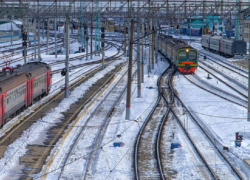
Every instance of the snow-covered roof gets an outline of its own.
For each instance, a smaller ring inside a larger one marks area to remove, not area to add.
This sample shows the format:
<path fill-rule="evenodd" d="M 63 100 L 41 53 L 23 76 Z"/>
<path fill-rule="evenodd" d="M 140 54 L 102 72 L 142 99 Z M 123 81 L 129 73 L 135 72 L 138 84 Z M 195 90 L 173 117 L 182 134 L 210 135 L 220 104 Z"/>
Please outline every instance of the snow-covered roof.
<path fill-rule="evenodd" d="M 9 22 L 5 23 L 0 25 L 0 30 L 3 31 L 10 31 L 11 29 L 11 23 Z M 14 23 L 12 23 L 13 30 L 19 30 L 19 27 Z"/>

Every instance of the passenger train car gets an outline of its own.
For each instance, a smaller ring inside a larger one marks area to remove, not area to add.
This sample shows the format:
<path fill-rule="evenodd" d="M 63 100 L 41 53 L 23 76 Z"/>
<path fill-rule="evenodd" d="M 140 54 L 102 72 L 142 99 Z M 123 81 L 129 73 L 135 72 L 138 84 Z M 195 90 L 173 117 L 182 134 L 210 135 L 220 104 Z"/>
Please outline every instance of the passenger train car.
<path fill-rule="evenodd" d="M 193 72 L 197 69 L 198 63 L 198 51 L 186 43 L 178 39 L 174 39 L 172 36 L 160 35 L 158 38 L 158 43 L 159 51 L 173 63 L 177 68 L 180 72 L 185 73 L 195 73 Z"/>
<path fill-rule="evenodd" d="M 209 35 L 202 35 L 201 43 L 203 48 L 212 52 L 218 53 L 224 56 L 228 57 L 232 57 L 235 55 L 242 55 L 246 54 L 246 50 L 247 46 L 246 42 L 242 40 L 237 40 L 223 37 L 219 36 Z"/>
<path fill-rule="evenodd" d="M 18 114 L 32 104 L 35 99 L 39 99 L 44 96 L 48 94 L 50 90 L 52 81 L 51 74 L 51 68 L 48 64 L 40 62 L 33 62 L 23 65 L 19 65 L 15 68 L 9 67 L 2 68 L 2 72 L 0 72 L 0 116 L 1 128 L 8 120 L 8 119 Z"/>

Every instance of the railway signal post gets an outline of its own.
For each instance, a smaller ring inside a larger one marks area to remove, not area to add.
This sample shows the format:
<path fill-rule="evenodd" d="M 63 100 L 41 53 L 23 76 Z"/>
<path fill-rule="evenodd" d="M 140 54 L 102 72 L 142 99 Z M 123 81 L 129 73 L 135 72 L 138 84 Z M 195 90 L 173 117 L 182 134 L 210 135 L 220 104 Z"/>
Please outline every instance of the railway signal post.
<path fill-rule="evenodd" d="M 41 21 L 42 20 L 38 19 L 38 61 L 41 61 L 41 57 L 40 46 L 40 33 Z"/>
<path fill-rule="evenodd" d="M 69 96 L 69 17 L 70 16 L 66 15 L 66 27 L 65 25 L 66 31 L 66 59 L 65 63 L 66 69 L 65 86 L 65 98 L 68 98 Z"/>
<path fill-rule="evenodd" d="M 101 34 L 101 41 L 102 55 L 102 71 L 104 68 L 104 36 L 105 38 L 104 31 L 104 23 L 102 20 Z"/>
<path fill-rule="evenodd" d="M 26 58 L 27 54 L 27 32 L 23 29 L 24 27 L 22 24 L 21 28 L 22 36 L 23 44 L 22 42 L 23 48 L 23 54 L 24 60 L 24 64 L 26 64 L 27 60 L 27 56 Z"/>
<path fill-rule="evenodd" d="M 48 17 L 47 22 L 47 27 L 46 40 L 46 54 L 49 55 L 49 47 L 48 49 L 49 43 L 49 23 L 50 19 Z"/>

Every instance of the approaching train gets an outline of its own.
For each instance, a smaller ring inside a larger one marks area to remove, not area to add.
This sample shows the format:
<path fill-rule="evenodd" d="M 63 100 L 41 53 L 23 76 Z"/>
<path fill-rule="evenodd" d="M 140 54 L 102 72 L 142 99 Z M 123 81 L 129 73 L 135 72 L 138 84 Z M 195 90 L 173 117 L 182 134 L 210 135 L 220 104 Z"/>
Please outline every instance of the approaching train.
<path fill-rule="evenodd" d="M 243 40 L 237 40 L 223 37 L 219 36 L 211 35 L 202 35 L 201 42 L 203 48 L 212 52 L 218 53 L 224 56 L 228 57 L 232 57 L 235 55 L 242 55 L 246 54 L 246 50 L 247 46 L 246 42 Z"/>
<path fill-rule="evenodd" d="M 160 35 L 158 39 L 158 46 L 161 53 L 171 60 L 171 61 L 177 68 L 180 72 L 185 73 L 195 73 L 193 72 L 197 69 L 198 63 L 198 51 L 186 43 L 178 39 L 174 39 L 172 36 Z"/>
<path fill-rule="evenodd" d="M 42 97 L 48 94 L 50 90 L 52 82 L 51 73 L 51 68 L 48 64 L 40 62 L 32 62 L 24 65 L 18 65 L 16 68 L 8 67 L 3 68 L 0 74 L 0 112 L 1 128 L 8 120 L 8 119 L 13 117 L 18 114 L 29 106 L 31 106 L 34 100 Z"/>

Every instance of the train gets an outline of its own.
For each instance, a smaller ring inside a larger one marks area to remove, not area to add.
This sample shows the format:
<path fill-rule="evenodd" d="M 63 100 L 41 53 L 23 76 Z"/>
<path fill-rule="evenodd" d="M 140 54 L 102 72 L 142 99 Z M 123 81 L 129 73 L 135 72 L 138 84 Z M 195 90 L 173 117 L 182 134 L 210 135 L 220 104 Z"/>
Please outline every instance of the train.
<path fill-rule="evenodd" d="M 198 66 L 198 53 L 197 49 L 194 48 L 189 45 L 185 42 L 179 39 L 176 39 L 171 36 L 165 35 L 159 35 L 158 38 L 158 45 L 160 53 L 162 54 L 171 61 L 171 62 L 180 72 L 185 73 L 194 73 Z"/>
<path fill-rule="evenodd" d="M 11 118 L 12 118 L 21 112 L 28 107 L 32 105 L 34 101 L 48 95 L 52 84 L 51 69 L 50 65 L 42 62 L 32 62 L 22 65 L 18 65 L 14 68 L 5 66 L 0 73 L 0 113 L 1 127 Z"/>
<path fill-rule="evenodd" d="M 208 50 L 212 52 L 217 53 L 226 57 L 232 57 L 236 55 L 245 55 L 246 53 L 247 47 L 247 43 L 243 40 L 238 40 L 230 38 L 222 37 L 223 36 L 209 35 L 202 35 L 201 42 L 202 47 L 206 50 Z"/>
<path fill-rule="evenodd" d="M 180 30 L 180 34 L 186 35 L 191 36 L 189 35 L 194 36 L 201 36 L 202 34 L 202 28 L 191 28 L 191 32 L 190 33 L 190 28 L 181 28 Z"/>

